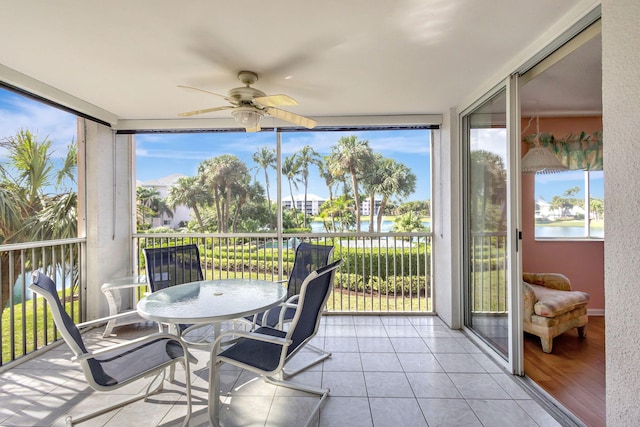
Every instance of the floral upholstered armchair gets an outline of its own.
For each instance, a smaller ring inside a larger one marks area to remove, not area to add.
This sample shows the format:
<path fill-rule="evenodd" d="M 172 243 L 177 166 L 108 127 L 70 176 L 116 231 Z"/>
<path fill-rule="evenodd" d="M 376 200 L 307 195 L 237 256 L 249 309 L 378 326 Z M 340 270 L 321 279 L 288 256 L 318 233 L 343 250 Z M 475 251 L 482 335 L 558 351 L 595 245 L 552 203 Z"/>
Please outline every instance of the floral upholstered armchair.
<path fill-rule="evenodd" d="M 569 280 L 566 276 L 556 273 L 523 273 L 524 331 L 540 337 L 543 351 L 551 354 L 553 343 L 553 338 L 573 328 L 577 328 L 580 337 L 586 336 L 586 326 L 588 322 L 587 307 L 589 300 L 589 294 L 581 291 L 573 291 Z"/>

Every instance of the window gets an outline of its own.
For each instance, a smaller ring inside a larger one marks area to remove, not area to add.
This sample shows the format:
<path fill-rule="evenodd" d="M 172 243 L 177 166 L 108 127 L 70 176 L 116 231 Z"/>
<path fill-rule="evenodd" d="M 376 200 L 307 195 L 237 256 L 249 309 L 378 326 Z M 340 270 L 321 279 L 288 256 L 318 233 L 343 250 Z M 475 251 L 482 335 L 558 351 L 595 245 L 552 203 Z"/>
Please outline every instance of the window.
<path fill-rule="evenodd" d="M 357 129 L 341 131 L 281 131 L 281 144 L 283 227 L 289 230 L 320 232 L 372 231 L 379 232 L 402 231 L 426 231 L 430 229 L 430 166 L 431 129 L 362 130 Z M 156 227 L 156 218 L 172 219 L 173 228 L 194 232 L 262 232 L 275 230 L 277 209 L 276 136 L 274 132 L 215 132 L 197 133 L 140 134 L 136 136 L 137 207 L 138 231 Z M 404 221 L 394 221 L 401 216 Z M 355 183 L 358 191 L 352 191 Z"/>
<path fill-rule="evenodd" d="M 0 204 L 4 210 L 0 223 L 0 245 L 77 237 L 77 155 L 77 116 L 31 99 L 0 87 Z"/>
<path fill-rule="evenodd" d="M 604 171 L 587 171 L 575 170 L 546 175 L 536 175 L 535 182 L 535 238 L 604 238 Z"/>

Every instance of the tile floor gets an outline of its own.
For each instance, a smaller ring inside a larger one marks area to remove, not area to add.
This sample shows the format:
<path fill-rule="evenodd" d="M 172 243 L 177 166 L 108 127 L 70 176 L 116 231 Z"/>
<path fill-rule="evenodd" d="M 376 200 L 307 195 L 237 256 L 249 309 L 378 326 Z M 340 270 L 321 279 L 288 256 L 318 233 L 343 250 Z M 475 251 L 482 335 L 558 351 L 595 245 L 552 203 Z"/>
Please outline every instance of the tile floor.
<path fill-rule="evenodd" d="M 504 372 L 459 331 L 449 330 L 436 316 L 325 316 L 313 344 L 334 352 L 330 359 L 294 377 L 294 381 L 331 388 L 331 395 L 311 423 L 313 427 L 456 426 L 556 426 L 561 425 L 529 396 L 513 378 Z M 64 344 L 36 358 L 0 374 L 0 426 L 40 426 L 61 425 L 63 414 L 80 415 L 143 390 L 147 383 L 142 381 L 121 389 L 120 393 L 95 393 L 87 386 L 77 365 L 69 361 L 70 353 Z M 318 397 L 264 383 L 248 372 L 226 367 L 221 376 L 221 386 L 224 398 L 221 419 L 223 426 L 302 426 Z M 166 383 L 164 392 L 153 396 L 149 402 L 140 401 L 81 424 L 89 426 L 179 426 L 186 411 L 183 370 L 178 368 L 175 384 Z M 193 406 L 192 426 L 207 426 L 207 352 L 193 350 L 199 362 L 192 366 Z M 111 342 L 156 330 L 152 324 L 115 329 L 117 336 L 107 340 Z M 104 344 L 98 329 L 85 335 L 88 346 Z M 301 352 L 291 362 L 301 361 L 313 354 Z"/>

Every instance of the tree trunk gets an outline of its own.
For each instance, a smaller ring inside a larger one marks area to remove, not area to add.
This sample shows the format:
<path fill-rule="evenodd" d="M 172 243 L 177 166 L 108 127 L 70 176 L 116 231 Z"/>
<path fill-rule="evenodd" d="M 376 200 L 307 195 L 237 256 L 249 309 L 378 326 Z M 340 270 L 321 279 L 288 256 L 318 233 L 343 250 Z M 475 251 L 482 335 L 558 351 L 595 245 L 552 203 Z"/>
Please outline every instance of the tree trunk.
<path fill-rule="evenodd" d="M 381 224 L 384 211 L 386 207 L 387 201 L 386 197 L 381 202 L 380 208 L 378 212 L 377 219 L 377 232 L 380 233 L 381 231 Z"/>
<path fill-rule="evenodd" d="M 357 182 L 356 171 L 352 169 L 350 172 L 352 180 L 353 189 L 355 202 L 356 206 L 355 205 L 356 217 L 356 232 L 360 232 L 360 225 L 361 221 L 360 212 L 360 200 Z"/>
<path fill-rule="evenodd" d="M 192 208 L 196 217 L 200 230 L 200 231 L 204 233 L 205 231 L 205 229 L 201 216 L 197 207 L 197 205 L 193 205 Z"/>
<path fill-rule="evenodd" d="M 374 212 L 375 198 L 375 194 L 371 192 L 370 199 L 370 213 L 369 228 L 369 232 L 373 234 L 374 228 Z"/>

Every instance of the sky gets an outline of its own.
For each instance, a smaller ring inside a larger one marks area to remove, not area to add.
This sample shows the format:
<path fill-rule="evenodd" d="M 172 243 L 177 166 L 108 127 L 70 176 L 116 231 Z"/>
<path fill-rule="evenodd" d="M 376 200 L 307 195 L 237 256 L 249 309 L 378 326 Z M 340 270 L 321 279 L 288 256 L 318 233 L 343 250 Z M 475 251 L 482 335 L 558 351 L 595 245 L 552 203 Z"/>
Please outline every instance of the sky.
<path fill-rule="evenodd" d="M 37 134 L 39 142 L 48 138 L 52 143 L 53 156 L 61 158 L 66 155 L 68 145 L 77 138 L 76 116 L 63 111 L 24 97 L 4 89 L 0 88 L 0 140 L 16 135 L 20 129 L 30 130 L 33 134 Z M 5 153 L 0 147 L 0 158 L 4 158 Z"/>
<path fill-rule="evenodd" d="M 266 146 L 276 149 L 276 136 L 274 132 L 247 133 L 243 132 L 227 133 L 183 134 L 142 134 L 136 136 L 137 149 L 136 178 L 141 181 L 156 179 L 168 175 L 167 171 L 193 176 L 197 173 L 198 165 L 204 160 L 224 154 L 233 154 L 245 162 L 254 175 L 255 179 L 264 185 L 264 171 L 253 162 L 252 156 L 261 147 Z M 369 141 L 370 148 L 386 157 L 390 157 L 412 169 L 417 178 L 416 191 L 406 200 L 423 200 L 430 199 L 430 143 L 429 139 L 430 131 L 414 131 L 318 132 L 300 132 L 282 133 L 282 152 L 283 158 L 293 154 L 306 145 L 311 146 L 320 156 L 329 154 L 331 147 L 343 136 L 356 135 L 358 139 Z M 311 166 L 308 192 L 328 199 L 328 189 L 320 175 L 317 167 Z M 270 178 L 271 198 L 275 198 L 276 171 L 269 171 Z M 288 181 L 283 177 L 283 197 L 289 196 Z M 303 185 L 299 185 L 299 190 L 293 189 L 294 195 L 304 193 Z"/>
<path fill-rule="evenodd" d="M 136 179 L 140 181 L 154 180 L 172 174 L 195 175 L 199 164 L 204 160 L 223 154 L 236 154 L 250 169 L 255 167 L 251 156 L 257 149 L 265 145 L 275 148 L 276 137 L 274 132 L 247 133 L 243 132 L 217 133 L 142 134 L 136 135 Z M 425 130 L 404 130 L 400 131 L 328 132 L 300 132 L 282 133 L 282 153 L 284 158 L 309 144 L 321 155 L 328 154 L 332 145 L 343 136 L 356 135 L 359 139 L 368 141 L 373 150 L 408 166 L 417 176 L 416 191 L 406 200 L 423 200 L 431 198 L 430 185 L 430 132 Z M 37 134 L 40 140 L 46 137 L 52 142 L 53 156 L 63 158 L 68 144 L 76 138 L 76 116 L 0 88 L 0 140 L 15 135 L 19 129 L 28 129 Z M 584 178 L 581 170 L 558 174 L 536 175 L 536 197 L 542 197 L 549 201 L 556 195 L 574 186 L 584 188 Z M 490 133 L 482 135 L 484 148 L 506 158 L 503 130 L 489 128 Z M 316 168 L 312 167 L 310 171 L 310 185 L 308 191 L 321 197 L 328 197 L 328 191 Z M 594 197 L 603 198 L 603 172 L 593 173 L 591 192 Z M 271 199 L 275 198 L 275 171 L 270 171 Z M 252 169 L 256 179 L 264 185 L 263 170 Z M 287 180 L 283 178 L 283 197 L 287 197 L 289 193 Z M 5 154 L 0 147 L 0 161 L 6 161 Z M 293 194 L 304 193 L 301 184 L 298 191 Z"/>

